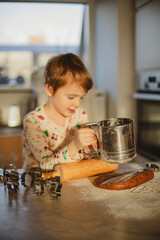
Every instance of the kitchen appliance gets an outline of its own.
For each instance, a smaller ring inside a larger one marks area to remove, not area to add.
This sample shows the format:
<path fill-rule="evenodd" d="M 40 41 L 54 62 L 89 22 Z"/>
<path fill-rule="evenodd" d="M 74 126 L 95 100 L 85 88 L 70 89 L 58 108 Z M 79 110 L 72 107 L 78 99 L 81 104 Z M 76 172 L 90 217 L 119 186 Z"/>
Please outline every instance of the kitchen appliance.
<path fill-rule="evenodd" d="M 138 152 L 152 160 L 156 161 L 160 161 L 160 71 L 156 70 L 157 71 L 147 71 L 138 73 L 137 78 L 137 91 L 138 92 L 134 93 L 134 98 L 136 99 L 137 103 L 137 148 Z"/>
<path fill-rule="evenodd" d="M 20 109 L 19 105 L 13 105 L 9 107 L 8 118 L 8 126 L 11 127 L 16 127 L 21 125 L 21 120 Z"/>
<path fill-rule="evenodd" d="M 87 152 L 84 148 L 84 152 L 89 155 L 95 155 L 95 153 L 103 160 L 112 163 L 122 163 L 129 162 L 134 158 L 136 157 L 136 150 L 134 136 L 134 130 L 133 121 L 132 119 L 124 118 L 112 118 L 96 123 L 92 123 L 86 124 L 86 127 L 94 127 L 94 129 L 98 127 L 98 139 L 99 147 L 98 151 L 93 147 L 94 151 L 92 152 Z"/>

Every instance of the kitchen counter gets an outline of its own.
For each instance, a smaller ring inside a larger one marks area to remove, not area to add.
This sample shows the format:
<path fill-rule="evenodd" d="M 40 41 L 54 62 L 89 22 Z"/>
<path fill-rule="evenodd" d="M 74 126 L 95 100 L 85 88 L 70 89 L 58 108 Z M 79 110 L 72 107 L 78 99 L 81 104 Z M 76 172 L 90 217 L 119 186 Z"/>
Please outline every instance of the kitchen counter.
<path fill-rule="evenodd" d="M 50 195 L 47 185 L 45 185 L 44 194 L 40 196 L 35 196 L 35 188 L 27 189 L 20 184 L 19 192 L 13 196 L 8 196 L 8 191 L 0 182 L 0 239 L 22 239 L 26 240 L 31 239 L 48 240 L 52 239 L 57 240 L 100 240 L 104 239 L 142 240 L 156 240 L 160 239 L 160 230 L 159 226 L 160 222 L 160 172 L 155 172 L 155 178 L 143 184 L 129 190 L 121 190 L 121 191 L 101 189 L 94 186 L 89 178 L 78 179 L 63 183 L 60 199 L 53 200 Z M 147 160 L 139 156 L 135 160 L 127 164 L 119 166 L 120 169 L 139 169 L 145 167 Z"/>
<path fill-rule="evenodd" d="M 23 129 L 23 127 L 0 127 L 0 137 L 6 136 L 4 137 L 9 136 L 13 136 L 22 135 Z"/>

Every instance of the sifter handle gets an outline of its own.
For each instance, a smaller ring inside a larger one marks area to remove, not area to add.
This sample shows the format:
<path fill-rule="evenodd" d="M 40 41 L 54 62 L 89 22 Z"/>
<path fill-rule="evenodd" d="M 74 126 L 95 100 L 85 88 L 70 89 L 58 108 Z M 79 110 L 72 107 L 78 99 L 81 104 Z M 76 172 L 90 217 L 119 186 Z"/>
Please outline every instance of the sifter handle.
<path fill-rule="evenodd" d="M 87 155 L 95 155 L 96 152 L 99 156 L 99 150 L 96 150 L 91 144 L 91 148 L 92 147 L 94 151 L 92 152 L 88 152 L 85 147 L 83 150 L 83 152 Z M 83 127 L 87 127 L 94 128 L 92 127 L 97 126 L 97 123 L 89 123 L 87 124 Z M 99 141 L 99 140 L 98 139 L 98 141 Z"/>

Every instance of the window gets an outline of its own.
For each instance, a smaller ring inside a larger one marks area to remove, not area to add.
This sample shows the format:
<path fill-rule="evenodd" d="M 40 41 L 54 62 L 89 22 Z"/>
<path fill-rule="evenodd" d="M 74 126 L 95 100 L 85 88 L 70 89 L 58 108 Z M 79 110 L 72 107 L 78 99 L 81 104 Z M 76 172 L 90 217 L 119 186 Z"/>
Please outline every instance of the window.
<path fill-rule="evenodd" d="M 0 31 L 1 35 L 0 42 L 0 82 L 1 86 L 5 84 L 8 85 L 16 84 L 17 75 L 23 77 L 25 86 L 33 85 L 37 82 L 40 86 L 43 80 L 42 74 L 44 66 L 49 58 L 60 53 L 71 52 L 80 55 L 83 27 L 84 11 L 85 5 L 77 3 L 76 4 L 66 3 L 67 4 L 57 3 L 19 2 L 0 2 Z"/>
<path fill-rule="evenodd" d="M 0 28 L 1 36 L 0 41 L 0 45 L 23 45 L 36 44 L 36 43 L 54 46 L 79 46 L 82 28 L 83 13 L 84 5 L 82 4 L 43 3 L 11 3 L 0 3 L 0 15 L 1 23 Z"/>

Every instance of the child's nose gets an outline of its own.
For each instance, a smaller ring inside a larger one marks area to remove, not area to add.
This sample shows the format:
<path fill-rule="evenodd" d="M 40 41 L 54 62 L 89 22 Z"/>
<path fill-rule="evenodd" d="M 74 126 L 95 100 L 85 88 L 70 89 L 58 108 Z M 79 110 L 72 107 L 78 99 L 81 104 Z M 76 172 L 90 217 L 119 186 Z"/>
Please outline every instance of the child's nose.
<path fill-rule="evenodd" d="M 81 102 L 81 100 L 80 99 L 76 99 L 74 105 L 75 107 L 79 107 Z"/>

